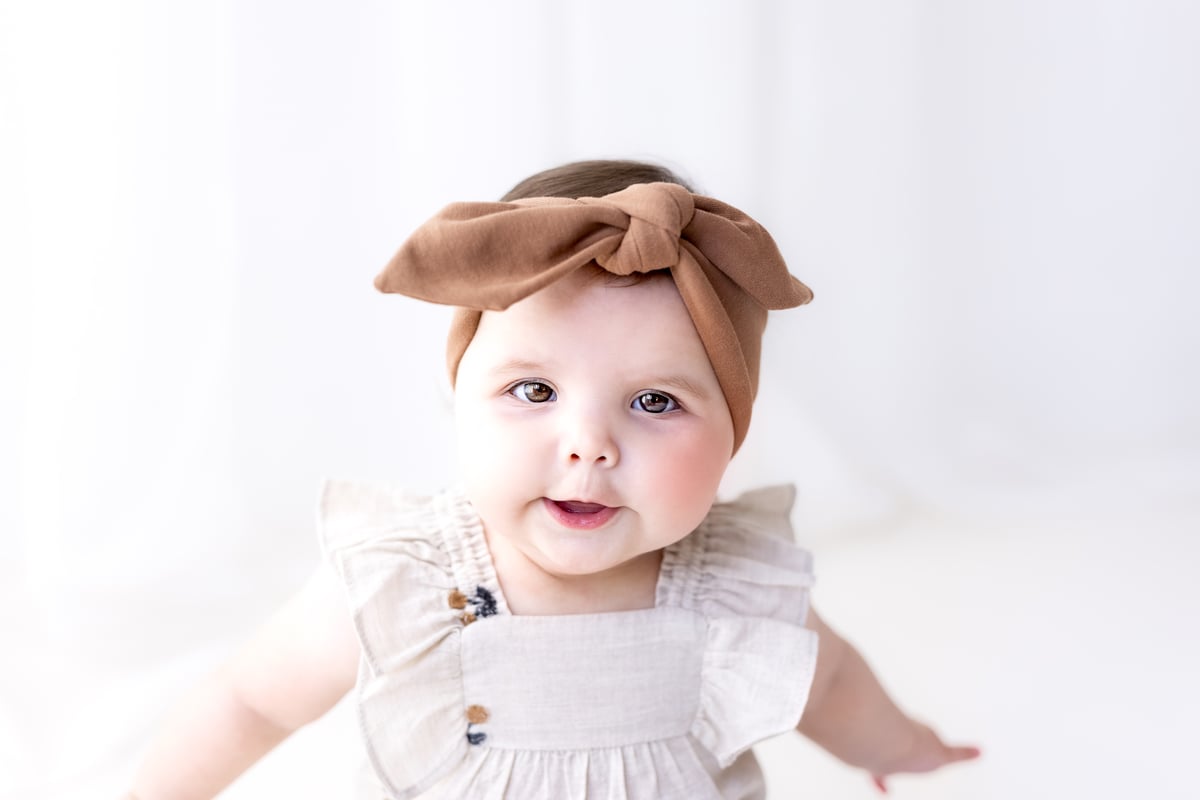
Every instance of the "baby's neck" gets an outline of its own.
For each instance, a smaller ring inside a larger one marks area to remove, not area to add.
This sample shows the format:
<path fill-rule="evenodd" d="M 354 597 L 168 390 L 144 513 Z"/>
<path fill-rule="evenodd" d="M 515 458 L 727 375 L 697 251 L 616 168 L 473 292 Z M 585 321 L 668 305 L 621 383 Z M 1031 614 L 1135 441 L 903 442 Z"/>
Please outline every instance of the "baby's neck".
<path fill-rule="evenodd" d="M 493 561 L 505 600 L 512 614 L 534 616 L 603 613 L 654 608 L 662 551 L 647 553 L 606 572 L 582 576 L 560 576 L 545 572 L 518 552 L 505 547 L 502 542 L 492 550 Z"/>

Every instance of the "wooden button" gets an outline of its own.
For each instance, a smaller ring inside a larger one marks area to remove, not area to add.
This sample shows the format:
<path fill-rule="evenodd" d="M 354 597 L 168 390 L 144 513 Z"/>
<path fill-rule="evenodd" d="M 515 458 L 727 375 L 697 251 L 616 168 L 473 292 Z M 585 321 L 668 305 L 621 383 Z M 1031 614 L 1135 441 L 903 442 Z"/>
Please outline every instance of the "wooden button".
<path fill-rule="evenodd" d="M 466 716 L 469 723 L 474 724 L 481 724 L 487 722 L 489 718 L 489 713 L 484 707 L 477 705 L 471 705 L 466 710 Z"/>

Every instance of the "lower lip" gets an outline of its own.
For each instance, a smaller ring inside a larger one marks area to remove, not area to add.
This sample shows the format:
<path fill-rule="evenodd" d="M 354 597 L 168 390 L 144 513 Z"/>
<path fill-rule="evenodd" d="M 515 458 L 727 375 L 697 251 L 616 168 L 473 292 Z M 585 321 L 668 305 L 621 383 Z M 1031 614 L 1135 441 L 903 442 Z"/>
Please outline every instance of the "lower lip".
<path fill-rule="evenodd" d="M 620 509 L 616 507 L 604 507 L 596 511 L 583 513 L 572 513 L 550 499 L 543 498 L 543 504 L 552 518 L 561 525 L 568 528 L 579 530 L 591 530 L 603 526 L 615 516 Z"/>

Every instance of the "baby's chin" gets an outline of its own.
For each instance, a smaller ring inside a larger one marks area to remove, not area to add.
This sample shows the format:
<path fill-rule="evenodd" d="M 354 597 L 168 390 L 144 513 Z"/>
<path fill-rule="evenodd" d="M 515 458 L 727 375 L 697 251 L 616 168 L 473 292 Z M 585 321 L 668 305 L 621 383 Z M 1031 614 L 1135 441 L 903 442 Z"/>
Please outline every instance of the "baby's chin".
<path fill-rule="evenodd" d="M 652 550 L 633 554 L 604 552 L 603 547 L 587 547 L 567 546 L 563 547 L 543 547 L 530 557 L 546 574 L 568 581 L 593 582 L 603 583 L 609 581 L 619 583 L 641 572 L 656 574 L 661 558 L 661 550 Z"/>

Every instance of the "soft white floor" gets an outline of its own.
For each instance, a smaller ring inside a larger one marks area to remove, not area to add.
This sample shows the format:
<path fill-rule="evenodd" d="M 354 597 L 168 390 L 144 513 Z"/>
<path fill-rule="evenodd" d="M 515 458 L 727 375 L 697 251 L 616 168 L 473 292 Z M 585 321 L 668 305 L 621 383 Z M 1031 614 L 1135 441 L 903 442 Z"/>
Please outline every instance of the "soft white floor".
<path fill-rule="evenodd" d="M 1194 578 L 1200 559 L 1200 497 L 1193 493 L 1195 473 L 1175 471 L 1157 493 L 1124 494 L 1102 484 L 1076 489 L 1077 496 L 973 498 L 972 511 L 917 511 L 853 530 L 826 532 L 813 540 L 819 575 L 816 605 L 860 647 L 904 706 L 937 726 L 951 740 L 981 744 L 985 758 L 932 776 L 895 778 L 891 795 L 898 798 L 1195 798 L 1190 771 L 1200 704 L 1194 683 L 1200 672 L 1200 592 Z M 49 593 L 5 575 L 0 613 L 8 645 L 0 666 L 0 799 L 23 800 L 115 797 L 157 719 L 173 697 L 214 664 L 302 579 L 317 553 L 307 538 L 285 559 L 264 552 L 242 559 L 224 575 L 162 574 L 153 583 L 115 575 Z M 357 757 L 352 707 L 344 703 L 326 718 L 292 738 L 225 794 L 230 799 L 339 797 Z M 865 776 L 837 763 L 797 736 L 784 736 L 759 747 L 773 797 L 868 798 L 878 795 Z"/>

